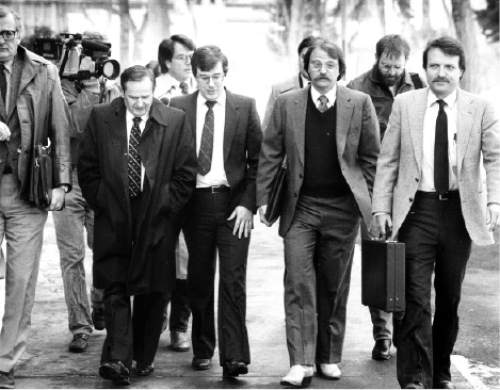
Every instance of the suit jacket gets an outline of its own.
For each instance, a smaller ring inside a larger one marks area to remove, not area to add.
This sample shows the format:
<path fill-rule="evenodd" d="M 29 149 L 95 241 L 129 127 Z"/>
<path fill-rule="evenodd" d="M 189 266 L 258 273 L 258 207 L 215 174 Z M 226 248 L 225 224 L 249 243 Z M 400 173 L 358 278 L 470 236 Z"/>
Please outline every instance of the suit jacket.
<path fill-rule="evenodd" d="M 260 155 L 257 182 L 258 206 L 267 204 L 272 182 L 285 155 L 287 156 L 288 166 L 285 191 L 280 221 L 279 233 L 283 236 L 287 233 L 292 222 L 303 181 L 305 144 L 305 124 L 307 101 L 310 90 L 310 86 L 304 89 L 288 92 L 278 97 L 273 112 L 271 121 L 264 137 Z M 342 172 L 355 198 L 361 215 L 366 223 L 370 221 L 371 201 L 371 193 L 379 147 L 379 130 L 376 114 L 370 98 L 367 94 L 338 85 L 336 100 L 337 108 L 336 131 L 336 142 L 339 160 Z"/>
<path fill-rule="evenodd" d="M 94 233 L 94 285 L 99 288 L 105 288 L 114 282 L 127 283 L 130 295 L 155 291 L 166 292 L 170 289 L 175 278 L 175 247 L 178 231 L 178 217 L 194 189 L 197 165 L 191 130 L 183 112 L 165 106 L 155 99 L 151 107 L 148 120 L 141 137 L 138 149 L 145 172 L 141 209 L 136 225 L 132 226 L 130 201 L 128 193 L 128 148 L 126 122 L 126 109 L 122 98 L 117 98 L 109 104 L 95 106 L 90 115 L 83 141 L 78 166 L 79 183 L 84 197 L 95 212 Z"/>
<path fill-rule="evenodd" d="M 301 79 L 300 73 L 291 78 L 279 83 L 272 86 L 271 93 L 268 100 L 262 124 L 262 128 L 265 133 L 270 121 L 273 109 L 276 100 L 278 96 L 284 93 L 294 90 L 302 88 L 300 84 Z"/>
<path fill-rule="evenodd" d="M 225 123 L 223 144 L 224 162 L 224 167 L 231 193 L 227 213 L 231 213 L 236 206 L 241 205 L 255 213 L 256 209 L 256 186 L 255 182 L 262 135 L 259 118 L 254 99 L 249 98 L 226 91 L 226 102 Z M 185 112 L 192 130 L 192 135 L 196 140 L 197 91 L 189 95 L 172 98 L 169 106 L 181 109 Z"/>
<path fill-rule="evenodd" d="M 17 171 L 20 184 L 21 197 L 25 200 L 29 200 L 29 193 L 32 169 L 33 151 L 33 144 L 42 143 L 46 145 L 49 137 L 54 154 L 53 165 L 53 186 L 57 187 L 63 184 L 71 185 L 71 163 L 69 133 L 71 129 L 69 110 L 63 95 L 57 69 L 53 64 L 19 45 L 16 63 L 22 62 L 23 66 L 19 79 L 17 92 L 12 85 L 9 106 L 9 112 L 6 112 L 4 103 L 0 97 L 0 120 L 10 126 L 15 120 L 16 112 L 19 120 L 21 142 L 19 146 L 19 155 L 12 159 L 17 161 Z M 0 172 L 3 172 L 6 160 L 6 148 L 0 150 Z M 17 84 L 15 80 L 11 80 L 13 84 Z M 13 77 L 16 72 L 13 68 Z"/>
<path fill-rule="evenodd" d="M 493 243 L 492 234 L 486 229 L 486 202 L 500 203 L 500 125 L 493 107 L 483 99 L 462 90 L 457 90 L 457 179 L 462 211 L 468 233 L 473 241 L 483 245 Z M 392 214 L 393 228 L 393 238 L 396 236 L 408 213 L 413 202 L 421 176 L 422 142 L 423 122 L 426 108 L 428 88 L 405 93 L 396 97 L 378 162 L 373 199 L 373 212 L 384 212 Z M 484 178 L 482 164 L 486 173 L 486 192 L 483 186 Z"/>

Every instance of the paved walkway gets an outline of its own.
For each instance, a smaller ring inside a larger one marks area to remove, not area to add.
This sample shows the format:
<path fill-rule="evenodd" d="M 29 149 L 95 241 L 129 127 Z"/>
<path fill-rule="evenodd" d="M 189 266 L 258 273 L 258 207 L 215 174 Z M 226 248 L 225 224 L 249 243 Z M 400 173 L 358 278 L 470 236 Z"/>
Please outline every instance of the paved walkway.
<path fill-rule="evenodd" d="M 280 388 L 279 381 L 290 365 L 286 348 L 283 303 L 283 247 L 275 227 L 268 229 L 258 223 L 254 234 L 249 257 L 247 287 L 248 292 L 247 319 L 252 357 L 249 374 L 233 381 L 223 381 L 216 357 L 212 369 L 204 372 L 195 372 L 190 368 L 191 352 L 180 353 L 167 350 L 168 332 L 163 333 L 155 364 L 156 368 L 154 374 L 146 379 L 133 378 L 131 388 Z M 48 220 L 35 305 L 32 320 L 32 329 L 28 350 L 16 371 L 16 383 L 18 388 L 101 388 L 109 386 L 110 382 L 102 381 L 97 374 L 101 346 L 105 335 L 104 331 L 95 331 L 91 337 L 88 351 L 83 354 L 71 354 L 66 349 L 71 336 L 67 328 L 67 318 L 52 220 Z M 359 246 L 357 246 L 352 276 L 351 290 L 348 308 L 347 328 L 342 366 L 343 376 L 339 381 L 330 381 L 315 377 L 310 388 L 398 388 L 395 376 L 395 359 L 385 362 L 377 362 L 370 359 L 372 345 L 371 326 L 368 309 L 360 304 L 360 265 Z M 458 388 L 471 388 L 468 382 L 454 369 L 454 380 Z M 90 270 L 90 253 L 87 257 L 87 270 Z"/>

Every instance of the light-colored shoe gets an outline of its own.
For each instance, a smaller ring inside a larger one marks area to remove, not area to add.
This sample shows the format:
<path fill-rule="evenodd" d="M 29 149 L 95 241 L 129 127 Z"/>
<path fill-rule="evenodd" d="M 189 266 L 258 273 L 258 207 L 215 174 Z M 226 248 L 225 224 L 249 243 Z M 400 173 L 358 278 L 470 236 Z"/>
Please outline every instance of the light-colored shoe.
<path fill-rule="evenodd" d="M 319 365 L 319 374 L 324 377 L 328 379 L 339 379 L 341 376 L 341 371 L 337 364 L 331 364 L 323 363 Z"/>
<path fill-rule="evenodd" d="M 170 345 L 169 347 L 173 350 L 179 352 L 184 352 L 189 350 L 190 346 L 188 338 L 187 332 L 184 332 L 172 331 L 170 341 L 171 339 Z"/>
<path fill-rule="evenodd" d="M 286 386 L 297 388 L 305 388 L 309 386 L 311 382 L 313 374 L 313 367 L 311 366 L 293 365 L 290 369 L 286 376 L 282 377 L 280 384 Z"/>

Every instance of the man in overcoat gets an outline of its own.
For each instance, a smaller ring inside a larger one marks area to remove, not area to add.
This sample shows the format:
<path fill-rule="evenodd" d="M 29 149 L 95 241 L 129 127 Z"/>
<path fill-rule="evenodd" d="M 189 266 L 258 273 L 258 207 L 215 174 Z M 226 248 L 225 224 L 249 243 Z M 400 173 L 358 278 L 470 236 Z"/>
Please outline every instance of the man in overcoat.
<path fill-rule="evenodd" d="M 179 214 L 191 195 L 195 182 L 196 162 L 191 130 L 187 126 L 183 112 L 167 107 L 153 97 L 154 77 L 151 71 L 141 66 L 134 66 L 122 72 L 121 81 L 124 97 L 94 108 L 89 119 L 78 167 L 79 179 L 83 194 L 95 212 L 94 238 L 94 286 L 104 289 L 105 315 L 107 334 L 101 357 L 100 376 L 117 384 L 128 384 L 132 360 L 136 360 L 136 375 L 151 375 L 162 324 L 163 308 L 175 281 L 175 246 Z M 134 307 L 131 315 L 130 295 L 134 296 Z"/>
<path fill-rule="evenodd" d="M 47 209 L 36 207 L 33 195 L 33 161 L 35 144 L 51 145 L 53 160 L 53 187 L 50 191 L 52 196 L 48 210 L 59 210 L 64 206 L 65 195 L 71 188 L 71 166 L 68 130 L 70 126 L 69 112 L 62 91 L 57 69 L 54 65 L 20 45 L 20 39 L 22 23 L 18 15 L 7 7 L 0 5 L 0 243 L 5 238 L 7 242 L 5 308 L 0 337 L 0 388 L 11 388 L 15 387 L 14 368 L 26 348 L 31 315 L 33 306 L 43 239 L 43 231 L 47 216 Z"/>
<path fill-rule="evenodd" d="M 270 124 L 265 133 L 260 155 L 257 179 L 257 200 L 262 223 L 269 224 L 265 216 L 273 179 L 286 155 L 288 167 L 280 217 L 279 234 L 284 238 L 285 254 L 285 306 L 287 343 L 290 359 L 290 371 L 282 380 L 282 384 L 295 387 L 307 386 L 311 381 L 315 363 L 322 376 L 337 380 L 342 375 L 339 366 L 341 362 L 353 250 L 361 217 L 366 221 L 370 220 L 371 192 L 379 146 L 379 130 L 374 107 L 368 95 L 336 84 L 346 72 L 343 52 L 331 42 L 320 40 L 310 47 L 304 57 L 304 65 L 311 79 L 311 86 L 280 95 L 275 103 Z"/>

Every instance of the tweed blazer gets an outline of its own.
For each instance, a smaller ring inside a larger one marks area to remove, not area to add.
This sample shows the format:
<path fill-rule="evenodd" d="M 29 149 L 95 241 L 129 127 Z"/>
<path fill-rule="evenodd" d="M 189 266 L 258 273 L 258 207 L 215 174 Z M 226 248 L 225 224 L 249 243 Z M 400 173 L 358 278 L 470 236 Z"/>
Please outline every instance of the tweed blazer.
<path fill-rule="evenodd" d="M 461 207 L 467 230 L 472 240 L 479 245 L 493 244 L 493 238 L 486 226 L 487 203 L 500 203 L 500 124 L 493 106 L 480 97 L 459 89 L 457 93 L 457 140 L 456 145 L 458 190 L 460 194 Z M 378 161 L 373 197 L 373 212 L 386 212 L 392 215 L 393 229 L 392 238 L 396 237 L 413 203 L 422 173 L 423 124 L 429 88 L 402 93 L 396 97 Z"/>
<path fill-rule="evenodd" d="M 288 167 L 285 192 L 280 219 L 279 234 L 284 236 L 289 229 L 294 216 L 298 198 L 302 187 L 304 175 L 305 133 L 307 101 L 310 87 L 281 94 L 276 101 L 269 126 L 265 132 L 259 160 L 257 179 L 257 202 L 259 206 L 267 204 L 273 180 L 284 156 L 287 155 Z M 338 85 L 336 99 L 337 110 L 336 127 L 336 142 L 338 157 L 342 173 L 353 194 L 361 216 L 366 223 L 370 221 L 371 194 L 380 142 L 378 122 L 373 104 L 367 94 Z"/>

